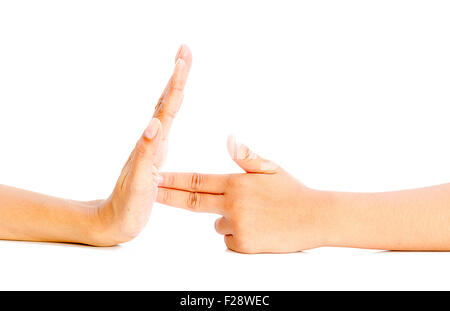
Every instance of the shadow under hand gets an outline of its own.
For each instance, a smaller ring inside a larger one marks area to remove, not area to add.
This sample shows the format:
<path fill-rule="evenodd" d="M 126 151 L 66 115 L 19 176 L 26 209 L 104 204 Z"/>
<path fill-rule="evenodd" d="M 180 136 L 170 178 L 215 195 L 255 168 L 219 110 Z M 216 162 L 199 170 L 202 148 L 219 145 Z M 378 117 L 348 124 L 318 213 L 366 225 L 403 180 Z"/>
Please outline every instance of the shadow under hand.
<path fill-rule="evenodd" d="M 84 249 L 91 249 L 95 251 L 115 251 L 121 248 L 121 245 L 112 246 L 106 247 L 101 247 L 93 246 L 85 244 L 72 243 L 62 242 L 48 242 L 32 241 L 28 241 L 6 240 L 0 240 L 0 243 L 12 244 L 33 245 L 40 245 L 48 247 L 68 247 Z"/>

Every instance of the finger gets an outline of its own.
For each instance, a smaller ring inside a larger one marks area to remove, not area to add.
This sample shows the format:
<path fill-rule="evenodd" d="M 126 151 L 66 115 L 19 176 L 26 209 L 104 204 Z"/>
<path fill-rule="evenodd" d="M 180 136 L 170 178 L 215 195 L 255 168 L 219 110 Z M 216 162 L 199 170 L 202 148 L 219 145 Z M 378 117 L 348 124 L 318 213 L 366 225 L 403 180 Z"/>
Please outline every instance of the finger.
<path fill-rule="evenodd" d="M 167 139 L 173 120 L 177 113 L 181 105 L 183 98 L 183 93 L 192 62 L 192 55 L 189 48 L 186 45 L 182 45 L 177 54 L 175 68 L 173 73 L 164 91 L 159 100 L 155 110 L 154 117 L 158 117 L 161 121 L 163 125 L 163 140 Z"/>
<path fill-rule="evenodd" d="M 161 173 L 161 177 L 162 179 L 159 185 L 160 187 L 176 189 L 194 192 L 210 193 L 217 194 L 223 194 L 227 186 L 228 175 L 209 174 L 189 173 Z"/>
<path fill-rule="evenodd" d="M 233 233 L 232 226 L 231 222 L 226 219 L 225 217 L 221 217 L 215 221 L 215 229 L 217 232 L 218 233 L 224 235 L 228 235 Z"/>
<path fill-rule="evenodd" d="M 157 202 L 167 205 L 184 209 L 196 212 L 203 212 L 212 213 L 223 214 L 224 208 L 224 196 L 222 195 L 207 194 L 195 192 L 191 192 L 173 189 L 163 188 L 158 188 Z"/>
<path fill-rule="evenodd" d="M 232 250 L 237 252 L 238 250 L 238 244 L 233 236 L 234 235 L 225 235 L 224 237 L 224 241 L 228 249 Z"/>
<path fill-rule="evenodd" d="M 184 90 L 192 64 L 192 54 L 188 46 L 184 45 L 181 45 L 178 52 L 176 57 L 175 64 L 180 63 L 182 64 L 180 70 L 175 70 L 171 80 L 169 80 L 169 88 L 167 88 L 166 96 L 169 103 L 172 103 L 171 96 L 174 96 L 174 100 L 173 102 L 176 107 L 176 99 L 180 99 L 179 95 L 181 92 L 181 101 L 182 99 L 182 94 Z M 180 100 L 178 107 L 178 109 L 181 102 Z M 167 105 L 170 106 L 170 104 Z"/>
<path fill-rule="evenodd" d="M 183 88 L 180 87 L 180 80 L 183 75 L 183 73 L 186 69 L 186 62 L 182 59 L 178 59 L 175 65 L 175 69 L 164 90 L 160 98 L 159 99 L 153 116 L 158 118 L 162 121 L 163 127 L 163 137 L 165 140 L 169 133 L 170 128 L 175 117 L 181 105 L 183 97 Z"/>
<path fill-rule="evenodd" d="M 235 136 L 229 135 L 227 143 L 227 148 L 230 155 L 233 160 L 244 170 L 249 173 L 276 173 L 278 169 L 278 165 L 271 161 L 265 159 L 254 153 L 246 146 L 237 142 L 234 137 Z"/>
<path fill-rule="evenodd" d="M 177 59 L 181 58 L 185 60 L 189 67 L 191 66 L 192 62 L 192 54 L 190 49 L 187 45 L 183 44 L 181 44 L 178 50 L 174 60 L 177 61 Z"/>
<path fill-rule="evenodd" d="M 148 191 L 150 188 L 157 187 L 158 181 L 158 171 L 154 164 L 154 158 L 158 151 L 161 139 L 161 124 L 159 120 L 155 118 L 153 118 L 138 141 L 123 170 L 120 180 L 121 188 L 127 185 L 133 185 L 133 189 L 137 190 Z"/>
<path fill-rule="evenodd" d="M 134 152 L 135 161 L 141 161 L 139 162 L 145 161 L 153 164 L 153 157 L 155 157 L 158 151 L 160 142 L 162 137 L 161 124 L 160 120 L 156 118 L 152 118 L 152 119 L 139 140 L 136 145 Z"/>

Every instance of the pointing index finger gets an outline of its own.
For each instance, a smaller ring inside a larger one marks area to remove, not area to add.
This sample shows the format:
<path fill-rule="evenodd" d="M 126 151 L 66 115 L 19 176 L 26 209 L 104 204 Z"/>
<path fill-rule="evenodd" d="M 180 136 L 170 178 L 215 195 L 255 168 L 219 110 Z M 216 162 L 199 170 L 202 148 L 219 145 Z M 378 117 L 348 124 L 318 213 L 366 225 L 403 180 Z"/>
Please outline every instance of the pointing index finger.
<path fill-rule="evenodd" d="M 185 191 L 196 192 L 208 193 L 213 194 L 221 194 L 225 193 L 227 186 L 228 179 L 228 175 L 210 174 L 188 173 L 180 173 L 164 172 L 159 174 L 162 178 L 159 187 L 176 189 Z"/>

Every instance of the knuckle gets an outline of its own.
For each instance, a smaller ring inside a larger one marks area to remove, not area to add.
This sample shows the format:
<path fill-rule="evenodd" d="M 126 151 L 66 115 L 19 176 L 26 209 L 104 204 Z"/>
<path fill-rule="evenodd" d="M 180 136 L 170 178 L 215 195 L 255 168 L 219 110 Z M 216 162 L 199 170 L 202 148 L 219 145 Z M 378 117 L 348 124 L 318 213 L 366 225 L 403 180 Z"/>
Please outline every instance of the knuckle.
<path fill-rule="evenodd" d="M 175 118 L 177 111 L 172 111 L 170 105 L 170 101 L 167 101 L 165 97 L 161 97 L 163 98 L 160 98 L 157 105 L 155 109 L 154 117 L 159 118 L 167 117 L 168 118 Z"/>
<path fill-rule="evenodd" d="M 170 202 L 170 192 L 166 190 L 163 190 L 162 195 L 162 203 L 165 203 L 166 204 Z"/>
<path fill-rule="evenodd" d="M 175 176 L 171 174 L 170 174 L 166 176 L 164 176 L 165 180 L 166 183 L 170 186 L 174 186 L 175 184 Z"/>
<path fill-rule="evenodd" d="M 240 189 L 244 186 L 245 186 L 245 178 L 242 177 L 245 177 L 241 174 L 237 174 L 235 175 L 230 175 L 227 180 L 227 189 L 230 191 L 236 191 Z"/>
<path fill-rule="evenodd" d="M 188 208 L 194 210 L 195 210 L 199 209 L 200 203 L 200 195 L 196 192 L 190 192 L 188 196 L 187 203 Z"/>
<path fill-rule="evenodd" d="M 155 108 L 155 111 L 159 111 L 164 104 L 165 98 L 164 94 L 165 95 L 164 93 L 163 96 L 162 94 L 158 100 L 157 104 Z"/>
<path fill-rule="evenodd" d="M 237 185 L 237 180 L 236 175 L 230 175 L 226 180 L 227 189 L 233 190 Z"/>
<path fill-rule="evenodd" d="M 235 222 L 241 222 L 245 211 L 245 202 L 238 196 L 228 196 L 225 202 L 226 208 L 231 217 L 237 221 Z"/>
<path fill-rule="evenodd" d="M 161 95 L 155 108 L 154 117 L 155 117 L 159 118 L 157 117 L 161 116 L 163 107 L 164 107 L 165 100 L 165 96 L 163 95 Z"/>
<path fill-rule="evenodd" d="M 135 149 L 135 153 L 137 157 L 141 157 L 146 155 L 148 151 L 147 144 L 143 141 L 142 137 L 139 142 L 136 145 Z"/>
<path fill-rule="evenodd" d="M 178 76 L 176 76 L 170 80 L 170 88 L 178 92 L 182 92 L 183 90 L 182 84 Z"/>
<path fill-rule="evenodd" d="M 190 181 L 190 185 L 191 189 L 195 191 L 200 189 L 203 182 L 203 176 L 197 173 L 192 173 Z"/>
<path fill-rule="evenodd" d="M 174 119 L 176 115 L 176 112 L 170 111 L 167 107 L 163 106 L 161 106 L 161 107 L 156 113 L 155 111 L 154 117 L 161 119 L 165 118 Z"/>
<path fill-rule="evenodd" d="M 174 111 L 173 111 L 168 108 L 164 109 L 163 109 L 161 113 L 162 116 L 169 119 L 174 119 L 176 117 L 176 113 L 178 112 Z"/>
<path fill-rule="evenodd" d="M 248 187 L 252 184 L 250 179 L 252 178 L 246 174 L 237 174 L 235 175 L 231 175 L 228 181 L 227 185 L 230 189 L 240 193 L 241 191 L 245 192 Z"/>

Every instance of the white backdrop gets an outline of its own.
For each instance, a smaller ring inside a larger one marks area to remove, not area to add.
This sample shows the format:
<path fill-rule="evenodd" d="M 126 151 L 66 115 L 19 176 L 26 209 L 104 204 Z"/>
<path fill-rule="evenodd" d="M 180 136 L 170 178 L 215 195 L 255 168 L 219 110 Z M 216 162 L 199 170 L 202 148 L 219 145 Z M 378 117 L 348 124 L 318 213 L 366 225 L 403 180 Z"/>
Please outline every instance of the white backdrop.
<path fill-rule="evenodd" d="M 169 154 L 164 170 L 225 173 L 240 171 L 228 157 L 225 145 L 227 134 L 231 132 L 257 152 L 277 162 L 310 187 L 347 191 L 387 191 L 450 182 L 450 121 L 450 2 L 444 1 L 164 1 L 0 1 L 0 183 L 71 199 L 90 200 L 108 196 L 134 144 L 151 117 L 154 106 L 173 68 L 174 55 L 180 43 L 187 43 L 193 51 L 194 61 L 182 108 L 172 130 Z M 0 241 L 0 289 L 268 289 L 450 289 L 449 253 L 390 252 L 333 248 L 324 248 L 288 255 L 243 255 L 227 251 L 220 236 L 215 233 L 213 226 L 216 215 L 197 214 L 156 204 L 149 225 L 135 241 L 113 248 L 96 248 L 74 245 Z"/>

